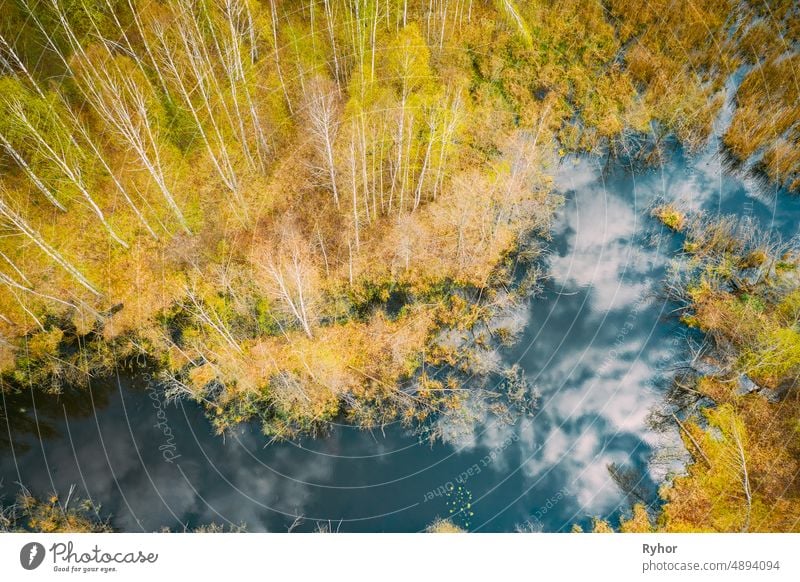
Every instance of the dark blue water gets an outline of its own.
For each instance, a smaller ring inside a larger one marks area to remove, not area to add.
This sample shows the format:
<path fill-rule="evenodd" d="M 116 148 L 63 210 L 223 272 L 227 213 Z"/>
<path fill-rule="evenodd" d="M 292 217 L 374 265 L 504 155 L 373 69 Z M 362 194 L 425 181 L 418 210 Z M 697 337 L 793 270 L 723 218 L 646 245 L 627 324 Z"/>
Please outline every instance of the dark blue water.
<path fill-rule="evenodd" d="M 325 528 L 337 531 L 419 531 L 438 517 L 449 517 L 471 531 L 569 531 L 574 523 L 589 528 L 593 516 L 616 520 L 638 497 L 656 503 L 655 488 L 669 471 L 680 470 L 686 456 L 674 431 L 654 432 L 647 421 L 651 411 L 660 406 L 673 368 L 684 356 L 686 330 L 669 314 L 673 307 L 659 293 L 667 265 L 680 243 L 648 215 L 655 199 L 675 200 L 692 209 L 753 216 L 763 229 L 795 236 L 800 218 L 800 201 L 783 193 L 774 196 L 723 172 L 713 143 L 705 153 L 689 158 L 678 152 L 663 166 L 631 171 L 622 166 L 604 172 L 600 159 L 563 159 L 556 182 L 567 198 L 553 229 L 546 264 L 550 277 L 541 296 L 529 301 L 524 335 L 514 347 L 497 351 L 499 361 L 521 364 L 527 380 L 541 395 L 538 411 L 509 423 L 493 417 L 432 446 L 396 424 L 374 433 L 340 425 L 321 438 L 269 445 L 256 426 L 244 426 L 225 438 L 214 436 L 200 408 L 188 403 L 165 406 L 144 376 L 121 373 L 109 380 L 92 382 L 89 391 L 56 399 L 30 393 L 4 399 L 9 425 L 0 427 L 0 496 L 13 497 L 21 483 L 40 496 L 76 485 L 75 495 L 93 500 L 116 528 L 127 531 L 181 529 L 212 522 L 228 526 L 243 524 L 251 531 L 307 531 Z M 639 497 L 624 493 L 607 469 L 611 463 L 627 471 Z"/>

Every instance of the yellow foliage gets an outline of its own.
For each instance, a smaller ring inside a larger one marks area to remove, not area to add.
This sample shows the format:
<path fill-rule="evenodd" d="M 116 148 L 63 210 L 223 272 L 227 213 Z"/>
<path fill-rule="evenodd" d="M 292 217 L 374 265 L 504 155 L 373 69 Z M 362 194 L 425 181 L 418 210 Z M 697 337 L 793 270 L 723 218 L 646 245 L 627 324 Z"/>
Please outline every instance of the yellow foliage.
<path fill-rule="evenodd" d="M 672 230 L 680 232 L 684 227 L 686 219 L 684 214 L 672 205 L 664 205 L 653 208 L 652 215 L 657 218 Z"/>

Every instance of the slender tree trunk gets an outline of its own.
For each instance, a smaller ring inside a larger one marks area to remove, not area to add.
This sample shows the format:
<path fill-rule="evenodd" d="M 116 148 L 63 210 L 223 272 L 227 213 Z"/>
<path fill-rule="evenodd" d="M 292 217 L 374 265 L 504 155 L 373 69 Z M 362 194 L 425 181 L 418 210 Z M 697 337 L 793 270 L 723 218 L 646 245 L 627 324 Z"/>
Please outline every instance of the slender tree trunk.
<path fill-rule="evenodd" d="M 331 48 L 334 65 L 334 77 L 340 92 L 341 90 L 341 79 L 339 61 L 337 54 L 337 48 L 335 36 L 335 21 L 331 5 L 331 0 L 323 0 Z"/>
<path fill-rule="evenodd" d="M 96 296 L 102 295 L 83 275 L 79 270 L 70 263 L 59 253 L 42 239 L 40 235 L 18 214 L 9 207 L 4 200 L 0 196 L 0 213 L 5 217 L 21 232 L 27 237 L 48 256 L 52 259 L 83 286 L 86 289 Z"/>
<path fill-rule="evenodd" d="M 350 169 L 352 192 L 352 204 L 354 224 L 356 251 L 360 247 L 359 224 L 357 180 L 356 150 L 355 139 L 355 127 L 353 127 L 351 131 L 350 152 Z"/>
<path fill-rule="evenodd" d="M 435 113 L 432 113 L 432 117 L 429 121 L 429 136 L 423 163 L 417 183 L 413 210 L 416 210 L 421 201 L 423 187 L 426 173 L 430 159 L 433 142 L 435 138 L 436 124 Z"/>
<path fill-rule="evenodd" d="M 275 0 L 270 0 L 270 12 L 271 16 L 274 47 L 274 53 L 276 68 L 279 79 L 284 95 L 290 115 L 294 115 L 292 105 L 286 88 L 280 63 L 279 46 L 277 32 L 278 19 L 275 4 Z"/>
<path fill-rule="evenodd" d="M 103 212 L 92 197 L 85 184 L 78 168 L 73 166 L 68 160 L 65 152 L 58 153 L 40 133 L 27 116 L 21 104 L 17 103 L 10 107 L 16 117 L 27 130 L 30 136 L 34 138 L 40 149 L 50 161 L 54 163 L 68 179 L 71 184 L 79 191 L 98 218 L 113 240 L 127 249 L 129 245 L 120 238 L 108 222 Z"/>
<path fill-rule="evenodd" d="M 13 158 L 48 201 L 61 211 L 66 212 L 66 208 L 60 203 L 52 192 L 45 185 L 28 164 L 22 156 L 10 143 L 1 132 L 0 134 L 0 142 L 4 147 L 9 155 Z"/>
<path fill-rule="evenodd" d="M 24 76 L 29 82 L 31 86 L 37 93 L 40 97 L 44 98 L 45 95 L 38 83 L 32 76 L 23 62 L 19 57 L 11 44 L 0 33 L 0 46 L 4 47 L 14 62 L 13 64 L 22 72 Z M 13 68 L 9 62 L 9 67 L 13 72 Z"/>

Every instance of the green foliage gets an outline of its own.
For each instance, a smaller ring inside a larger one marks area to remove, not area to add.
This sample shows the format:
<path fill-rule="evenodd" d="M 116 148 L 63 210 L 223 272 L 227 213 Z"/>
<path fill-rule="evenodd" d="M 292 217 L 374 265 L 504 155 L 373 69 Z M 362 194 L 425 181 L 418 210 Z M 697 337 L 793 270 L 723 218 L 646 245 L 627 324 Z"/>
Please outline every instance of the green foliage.
<path fill-rule="evenodd" d="M 545 234 L 559 199 L 550 192 L 552 151 L 627 151 L 631 136 L 674 134 L 691 148 L 707 137 L 727 76 L 765 34 L 761 9 L 714 0 L 651 3 L 632 11 L 628 2 L 474 2 L 468 10 L 429 10 L 425 3 L 367 2 L 152 2 L 73 0 L 58 2 L 7 3 L 0 26 L 4 72 L 0 80 L 0 131 L 9 141 L 0 158 L 3 237 L 1 351 L 4 378 L 57 391 L 61 384 L 108 372 L 115 359 L 143 350 L 165 368 L 172 391 L 204 402 L 220 431 L 243 419 L 260 418 L 269 434 L 284 435 L 315 429 L 338 414 L 371 426 L 400 415 L 407 422 L 457 406 L 460 400 L 426 381 L 426 398 L 412 403 L 397 383 L 413 377 L 426 358 L 467 368 L 475 362 L 431 341 L 442 327 L 476 333 L 477 343 L 514 341 L 513 330 L 483 330 L 512 277 L 511 258 L 526 233 Z M 691 290 L 708 310 L 683 314 L 701 329 L 723 334 L 742 328 L 754 343 L 736 364 L 774 379 L 794 371 L 796 300 L 747 288 L 732 301 L 720 295 L 719 282 L 741 279 L 743 270 L 791 273 L 793 257 L 766 258 L 750 245 L 745 253 L 727 228 L 688 230 L 682 215 L 673 208 L 660 216 L 670 228 L 687 232 L 686 248 L 703 267 Z M 781 118 L 781 134 L 736 135 L 737 128 L 793 106 L 793 89 L 780 86 L 787 67 L 772 49 L 760 66 L 777 98 L 765 104 L 752 77 L 743 82 L 727 147 L 744 158 L 763 146 L 767 174 L 787 185 L 794 180 L 794 121 Z M 784 7 L 777 28 L 790 30 L 795 17 Z M 731 34 L 728 15 L 741 12 L 740 29 Z"/>
<path fill-rule="evenodd" d="M 675 231 L 680 231 L 683 229 L 686 218 L 684 214 L 673 206 L 669 205 L 663 205 L 652 210 L 652 215 L 657 218 L 669 228 Z"/>
<path fill-rule="evenodd" d="M 702 430 L 696 424 L 689 427 L 704 457 L 698 455 L 687 476 L 677 478 L 671 487 L 663 490 L 667 502 L 660 520 L 660 530 L 675 532 L 708 531 L 727 532 L 750 531 L 797 531 L 797 519 L 800 514 L 800 494 L 791 475 L 797 470 L 797 440 L 790 416 L 798 411 L 794 402 L 785 402 L 781 407 L 768 403 L 758 395 L 743 397 L 730 397 L 732 402 L 723 402 L 715 408 L 706 410 L 704 414 L 711 430 Z"/>
<path fill-rule="evenodd" d="M 685 301 L 682 321 L 707 333 L 712 348 L 703 356 L 720 371 L 695 378 L 693 392 L 715 403 L 688 417 L 680 425 L 681 435 L 694 458 L 687 475 L 677 477 L 660 491 L 666 502 L 655 527 L 657 531 L 683 532 L 706 531 L 796 531 L 800 509 L 800 491 L 793 476 L 798 469 L 797 387 L 800 376 L 800 330 L 798 326 L 798 283 L 791 270 L 775 268 L 779 258 L 793 265 L 797 262 L 797 249 L 792 245 L 763 239 L 749 223 L 724 219 L 713 222 L 693 218 L 687 228 L 692 247 L 687 272 L 675 285 Z M 634 512 L 634 517 L 622 523 L 622 531 L 649 531 L 650 525 Z M 755 393 L 740 394 L 737 388 L 745 379 L 749 390 L 755 387 Z M 770 401 L 762 393 L 772 393 Z"/>
<path fill-rule="evenodd" d="M 422 93 L 433 83 L 434 77 L 429 65 L 430 59 L 430 50 L 416 23 L 412 23 L 402 29 L 387 42 L 386 50 L 382 56 L 383 64 L 382 68 L 386 73 L 387 82 L 394 88 L 396 95 L 401 96 Z"/>
<path fill-rule="evenodd" d="M 188 154 L 195 144 L 198 137 L 198 130 L 192 117 L 189 111 L 182 107 L 167 95 L 162 95 L 162 102 L 164 113 L 164 119 L 165 135 L 184 155 Z"/>

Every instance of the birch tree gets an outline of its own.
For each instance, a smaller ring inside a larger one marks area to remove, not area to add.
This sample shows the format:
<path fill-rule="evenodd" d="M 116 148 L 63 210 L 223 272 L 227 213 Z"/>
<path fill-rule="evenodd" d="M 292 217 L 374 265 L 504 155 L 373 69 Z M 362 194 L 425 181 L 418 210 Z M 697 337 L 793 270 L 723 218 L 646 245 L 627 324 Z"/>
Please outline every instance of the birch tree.
<path fill-rule="evenodd" d="M 113 240 L 125 248 L 129 246 L 119 236 L 108 222 L 104 212 L 98 205 L 89 191 L 81 168 L 75 159 L 75 152 L 70 150 L 71 144 L 66 136 L 60 135 L 59 128 L 51 128 L 46 137 L 29 116 L 28 112 L 20 100 L 5 100 L 5 111 L 24 133 L 25 137 L 32 141 L 40 157 L 50 162 L 61 171 L 70 185 L 77 189 Z"/>
<path fill-rule="evenodd" d="M 158 40 L 158 53 L 160 65 L 165 71 L 172 84 L 176 88 L 184 104 L 190 112 L 212 164 L 225 185 L 232 192 L 238 196 L 238 180 L 226 148 L 226 143 L 211 106 L 210 75 L 205 66 L 194 43 L 194 35 L 190 24 L 183 22 L 171 22 L 169 28 L 167 23 L 153 22 L 151 29 Z M 178 38 L 174 40 L 182 45 L 181 53 L 185 58 L 180 60 L 178 51 L 169 35 L 168 29 Z M 195 104 L 192 93 L 199 95 L 199 106 Z M 207 120 L 210 130 L 206 130 L 202 119 Z M 188 79 L 192 80 L 192 88 L 187 83 Z M 213 137 L 208 136 L 210 131 Z"/>
<path fill-rule="evenodd" d="M 319 231 L 312 235 L 316 240 L 309 240 L 300 229 L 293 215 L 288 214 L 280 218 L 271 240 L 263 241 L 252 248 L 249 260 L 256 268 L 256 284 L 274 301 L 273 305 L 276 312 L 282 314 L 292 323 L 298 326 L 308 338 L 314 337 L 314 328 L 318 321 L 321 302 L 321 274 L 317 264 L 322 262 L 319 252 L 327 259 L 324 242 Z M 279 317 L 276 321 L 281 330 L 286 333 Z"/>
<path fill-rule="evenodd" d="M 131 149 L 153 180 L 184 231 L 191 233 L 182 211 L 176 202 L 168 185 L 161 155 L 157 129 L 149 115 L 145 91 L 142 87 L 143 81 L 130 74 L 115 76 L 110 70 L 93 67 L 89 70 L 82 70 L 79 78 L 83 85 L 91 87 L 87 92 L 87 97 L 95 112 L 114 133 L 123 145 Z M 117 64 L 117 70 L 121 70 Z"/>
<path fill-rule="evenodd" d="M 321 77 L 316 77 L 311 84 L 305 109 L 309 121 L 308 131 L 318 159 L 317 174 L 324 177 L 324 185 L 330 189 L 337 208 L 340 203 L 337 182 L 337 173 L 334 150 L 336 140 L 340 126 L 338 106 L 338 91 Z"/>
<path fill-rule="evenodd" d="M 354 123 L 350 133 L 349 159 L 350 165 L 349 171 L 352 197 L 352 206 L 353 224 L 356 250 L 360 249 L 360 237 L 358 201 L 358 179 L 359 173 L 357 169 L 356 135 L 357 131 Z"/>
<path fill-rule="evenodd" d="M 0 215 L 16 230 L 32 242 L 51 259 L 62 268 L 82 286 L 96 296 L 100 296 L 101 294 L 76 267 L 61 255 L 58 251 L 45 241 L 33 227 L 16 211 L 12 207 L 6 200 L 7 192 L 0 186 Z"/>
<path fill-rule="evenodd" d="M 285 83 L 281 66 L 278 33 L 278 17 L 275 2 L 275 0 L 269 0 L 270 7 L 271 29 L 273 40 L 273 48 L 275 65 L 282 91 L 290 114 L 294 115 L 292 104 Z"/>

